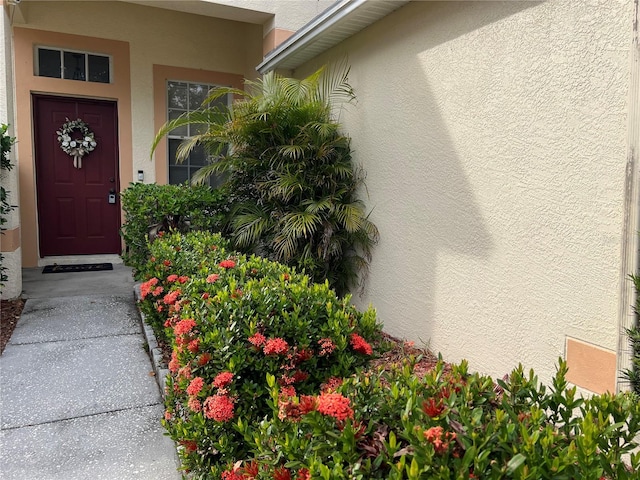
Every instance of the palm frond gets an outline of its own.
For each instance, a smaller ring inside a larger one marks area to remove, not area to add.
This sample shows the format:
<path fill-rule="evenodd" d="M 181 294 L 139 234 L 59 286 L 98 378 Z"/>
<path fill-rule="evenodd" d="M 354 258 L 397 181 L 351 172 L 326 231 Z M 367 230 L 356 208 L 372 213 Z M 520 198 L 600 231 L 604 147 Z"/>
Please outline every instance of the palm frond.
<path fill-rule="evenodd" d="M 233 240 L 240 248 L 246 248 L 257 243 L 272 226 L 269 213 L 267 210 L 256 205 L 248 204 L 241 206 L 237 209 L 232 221 L 232 225 L 234 229 Z"/>
<path fill-rule="evenodd" d="M 318 227 L 320 217 L 316 214 L 303 211 L 296 211 L 288 213 L 282 218 L 280 228 L 285 236 L 295 238 L 309 238 L 314 235 Z"/>

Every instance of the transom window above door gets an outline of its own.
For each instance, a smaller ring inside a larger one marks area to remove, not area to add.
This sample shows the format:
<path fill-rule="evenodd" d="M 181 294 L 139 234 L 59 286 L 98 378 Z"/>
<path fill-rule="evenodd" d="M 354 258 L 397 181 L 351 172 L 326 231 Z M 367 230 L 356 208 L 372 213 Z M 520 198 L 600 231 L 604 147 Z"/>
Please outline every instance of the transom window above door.
<path fill-rule="evenodd" d="M 200 145 L 195 147 L 183 162 L 177 162 L 176 155 L 178 147 L 184 139 L 207 131 L 207 124 L 192 124 L 174 129 L 168 134 L 169 184 L 178 184 L 191 181 L 195 172 L 203 166 L 208 165 L 208 155 Z M 167 105 L 168 109 L 167 116 L 168 120 L 173 120 L 185 113 L 198 109 L 204 101 L 217 86 L 209 84 L 180 81 L 167 81 Z M 228 105 L 230 101 L 230 95 L 224 95 L 215 100 L 211 105 L 223 107 Z M 212 176 L 209 183 L 215 187 L 221 183 L 221 178 Z"/>
<path fill-rule="evenodd" d="M 36 47 L 35 76 L 102 83 L 111 83 L 112 74 L 111 61 L 111 57 L 103 55 L 86 52 L 65 50 L 48 47 Z"/>

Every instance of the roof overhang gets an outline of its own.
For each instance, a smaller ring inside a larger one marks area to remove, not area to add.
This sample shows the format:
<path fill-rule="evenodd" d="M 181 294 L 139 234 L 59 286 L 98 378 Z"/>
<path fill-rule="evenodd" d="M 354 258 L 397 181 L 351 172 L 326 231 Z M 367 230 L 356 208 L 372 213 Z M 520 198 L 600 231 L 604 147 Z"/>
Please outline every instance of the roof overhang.
<path fill-rule="evenodd" d="M 296 32 L 278 47 L 266 55 L 263 62 L 255 68 L 262 74 L 277 68 L 293 70 L 301 65 L 389 14 L 409 2 L 409 0 L 339 0 Z"/>
<path fill-rule="evenodd" d="M 201 0 L 197 1 L 191 0 L 118 0 L 127 3 L 132 3 L 146 6 L 159 8 L 205 16 L 261 25 L 273 17 L 273 13 L 249 9 L 218 3 L 214 0 Z M 242 3 L 238 2 L 239 6 Z"/>

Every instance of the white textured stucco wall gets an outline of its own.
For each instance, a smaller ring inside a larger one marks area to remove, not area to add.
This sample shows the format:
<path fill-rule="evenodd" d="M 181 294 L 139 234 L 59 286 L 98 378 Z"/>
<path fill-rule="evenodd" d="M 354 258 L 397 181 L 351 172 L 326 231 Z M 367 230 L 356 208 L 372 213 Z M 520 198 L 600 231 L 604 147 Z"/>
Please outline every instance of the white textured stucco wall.
<path fill-rule="evenodd" d="M 16 135 L 15 129 L 13 101 L 13 82 L 11 48 L 11 30 L 9 16 L 11 7 L 5 7 L 0 1 L 0 83 L 0 122 L 10 126 L 8 133 L 12 136 Z M 1 290 L 1 298 L 6 299 L 15 298 L 21 294 L 22 287 L 21 272 L 21 260 L 20 249 L 12 252 L 3 252 L 3 265 L 6 269 L 5 273 L 8 278 Z M 0 172 L 0 182 L 8 193 L 8 202 L 13 205 L 18 204 L 18 169 L 15 148 L 10 155 L 11 162 L 14 166 L 12 170 Z M 18 209 L 8 214 L 5 218 L 7 221 L 3 227 L 8 230 L 16 229 L 20 226 Z M 0 245 L 4 242 L 0 236 Z"/>
<path fill-rule="evenodd" d="M 362 305 L 373 304 L 389 333 L 424 342 L 453 362 L 467 357 L 474 369 L 501 376 L 519 362 L 536 370 L 546 382 L 553 373 L 557 357 L 564 354 L 566 335 L 616 351 L 620 275 L 629 79 L 633 0 L 552 0 L 545 2 L 412 2 L 295 72 L 302 76 L 324 62 L 347 54 L 351 69 L 350 80 L 360 101 L 341 115 L 345 130 L 353 139 L 354 158 L 366 168 L 371 217 L 381 231 L 364 296 L 355 300 Z"/>
<path fill-rule="evenodd" d="M 130 44 L 131 68 L 133 139 L 133 171 L 145 170 L 145 182 L 153 182 L 155 174 L 149 160 L 150 146 L 155 134 L 153 123 L 154 108 L 153 97 L 153 64 L 217 71 L 242 75 L 247 78 L 256 77 L 255 66 L 261 60 L 262 44 L 262 26 L 205 17 L 162 9 L 118 2 L 28 2 L 27 23 L 23 27 L 126 41 Z M 82 18 L 82 22 L 69 22 L 70 11 L 77 18 Z"/>

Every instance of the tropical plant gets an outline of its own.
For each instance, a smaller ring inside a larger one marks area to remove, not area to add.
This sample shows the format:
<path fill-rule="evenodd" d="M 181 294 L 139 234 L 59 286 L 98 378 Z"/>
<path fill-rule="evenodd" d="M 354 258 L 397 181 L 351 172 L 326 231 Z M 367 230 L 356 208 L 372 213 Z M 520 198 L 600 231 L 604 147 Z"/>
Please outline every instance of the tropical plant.
<path fill-rule="evenodd" d="M 0 171 L 11 170 L 13 167 L 9 158 L 9 154 L 15 141 L 15 138 L 7 135 L 8 125 L 0 124 Z M 6 215 L 16 207 L 9 203 L 8 196 L 8 191 L 2 186 L 0 186 L 0 232 L 5 231 L 4 224 L 7 222 Z M 5 274 L 6 268 L 3 264 L 4 257 L 0 253 L 0 288 L 8 280 L 8 276 Z"/>
<path fill-rule="evenodd" d="M 632 367 L 622 372 L 622 374 L 630 383 L 633 391 L 640 395 L 640 324 L 638 321 L 638 316 L 640 313 L 640 276 L 634 275 L 629 276 L 633 282 L 636 293 L 636 303 L 634 307 L 635 317 L 636 322 L 634 326 L 626 331 L 628 336 L 632 353 Z"/>
<path fill-rule="evenodd" d="M 362 281 L 371 257 L 372 248 L 378 237 L 378 230 L 368 218 L 364 204 L 356 195 L 363 184 L 364 173 L 352 163 L 349 138 L 340 133 L 335 114 L 339 107 L 356 99 L 347 80 L 348 69 L 343 67 L 335 70 L 324 68 L 301 80 L 284 77 L 271 73 L 256 81 L 247 82 L 247 92 L 226 88 L 217 89 L 200 108 L 167 123 L 158 133 L 153 148 L 169 131 L 186 124 L 207 124 L 206 131 L 185 141 L 178 150 L 178 157 L 184 159 L 195 145 L 202 144 L 214 161 L 196 174 L 195 181 L 203 181 L 214 173 L 225 173 L 232 208 L 229 223 L 230 236 L 236 248 L 303 269 L 315 282 L 327 280 L 341 294 Z M 230 93 L 240 97 L 229 107 L 220 107 L 215 99 Z"/>

